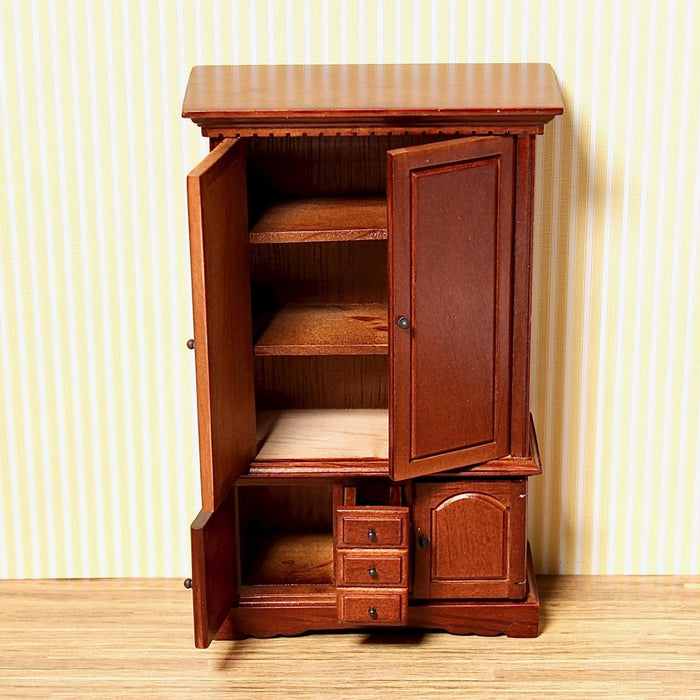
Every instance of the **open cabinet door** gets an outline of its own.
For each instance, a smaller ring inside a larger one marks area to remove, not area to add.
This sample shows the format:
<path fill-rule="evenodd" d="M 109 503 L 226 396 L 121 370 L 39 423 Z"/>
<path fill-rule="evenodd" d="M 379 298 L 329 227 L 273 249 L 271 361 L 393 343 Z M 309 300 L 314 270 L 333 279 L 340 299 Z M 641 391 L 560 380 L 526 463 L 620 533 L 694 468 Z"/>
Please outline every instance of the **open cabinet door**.
<path fill-rule="evenodd" d="M 202 507 L 212 512 L 226 496 L 238 476 L 246 470 L 255 456 L 256 442 L 253 351 L 250 294 L 250 264 L 246 185 L 245 154 L 242 140 L 225 139 L 187 176 L 191 258 L 202 496 Z"/>
<path fill-rule="evenodd" d="M 192 556 L 192 580 L 196 647 L 208 646 L 231 609 L 237 597 L 235 479 L 248 468 L 255 455 L 256 445 L 252 332 L 250 298 L 250 263 L 248 235 L 245 154 L 241 140 L 223 140 L 189 175 L 187 181 L 190 236 L 202 496 L 202 510 L 193 523 L 191 530 Z"/>
<path fill-rule="evenodd" d="M 513 138 L 490 136 L 458 139 L 390 151 L 388 155 L 389 242 L 390 416 L 390 458 L 394 479 L 405 479 L 475 464 L 509 454 L 510 338 L 514 176 Z"/>

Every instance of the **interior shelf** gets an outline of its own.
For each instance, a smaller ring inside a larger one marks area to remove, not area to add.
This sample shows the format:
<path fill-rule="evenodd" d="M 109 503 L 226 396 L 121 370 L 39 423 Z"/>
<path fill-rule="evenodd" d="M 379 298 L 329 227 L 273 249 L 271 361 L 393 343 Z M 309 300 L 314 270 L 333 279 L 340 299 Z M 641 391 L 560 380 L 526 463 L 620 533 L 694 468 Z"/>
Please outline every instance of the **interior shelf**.
<path fill-rule="evenodd" d="M 299 461 L 345 459 L 388 459 L 388 409 L 293 409 L 278 411 L 260 411 L 257 415 L 257 429 L 258 451 L 255 461 L 294 460 Z"/>
<path fill-rule="evenodd" d="M 387 205 L 385 196 L 348 195 L 340 197 L 311 197 L 286 199 L 274 202 L 265 210 L 250 231 L 250 243 L 279 243 L 372 240 L 387 239 Z"/>
<path fill-rule="evenodd" d="M 311 305 L 291 304 L 281 308 L 272 318 L 255 345 L 255 355 L 260 356 L 289 355 L 387 355 L 388 349 L 387 308 L 385 304 L 341 304 Z"/>
<path fill-rule="evenodd" d="M 248 551 L 255 552 L 255 556 L 249 567 L 243 574 L 243 584 L 249 585 L 302 584 L 330 584 L 334 581 L 333 564 L 333 533 L 282 533 L 264 536 L 249 536 L 245 538 L 244 546 Z"/>

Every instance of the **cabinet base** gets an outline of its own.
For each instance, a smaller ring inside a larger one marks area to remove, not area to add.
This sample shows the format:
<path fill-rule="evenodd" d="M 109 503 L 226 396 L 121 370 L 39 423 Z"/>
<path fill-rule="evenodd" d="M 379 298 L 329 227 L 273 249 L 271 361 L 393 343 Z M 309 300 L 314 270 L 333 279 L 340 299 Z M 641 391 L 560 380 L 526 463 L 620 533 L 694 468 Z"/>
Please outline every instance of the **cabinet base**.
<path fill-rule="evenodd" d="M 488 636 L 504 634 L 510 637 L 537 637 L 539 630 L 539 611 L 540 605 L 531 555 L 528 546 L 527 583 L 528 596 L 520 601 L 502 600 L 444 601 L 409 605 L 407 627 L 414 628 L 441 630 L 456 634 L 474 634 Z M 232 610 L 216 636 L 216 640 L 238 640 L 250 636 L 258 637 L 291 636 L 313 631 L 347 629 L 358 629 L 338 622 L 337 616 L 336 595 L 259 597 L 243 600 L 240 605 Z"/>

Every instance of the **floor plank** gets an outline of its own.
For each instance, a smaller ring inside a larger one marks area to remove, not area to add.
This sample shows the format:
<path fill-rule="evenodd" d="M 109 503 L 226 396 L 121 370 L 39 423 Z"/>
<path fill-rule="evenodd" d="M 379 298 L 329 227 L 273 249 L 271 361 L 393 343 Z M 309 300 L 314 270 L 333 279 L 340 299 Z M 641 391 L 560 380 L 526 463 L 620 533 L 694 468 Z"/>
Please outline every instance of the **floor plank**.
<path fill-rule="evenodd" d="M 178 580 L 0 581 L 0 697 L 159 697 L 163 698 L 258 697 L 301 698 L 348 697 L 352 698 L 399 697 L 438 698 L 471 697 L 700 698 L 700 579 L 676 577 L 541 577 L 539 581 L 543 607 L 542 634 L 536 639 L 484 638 L 412 631 L 322 633 L 289 638 L 216 643 L 202 652 L 192 648 L 191 595 Z"/>

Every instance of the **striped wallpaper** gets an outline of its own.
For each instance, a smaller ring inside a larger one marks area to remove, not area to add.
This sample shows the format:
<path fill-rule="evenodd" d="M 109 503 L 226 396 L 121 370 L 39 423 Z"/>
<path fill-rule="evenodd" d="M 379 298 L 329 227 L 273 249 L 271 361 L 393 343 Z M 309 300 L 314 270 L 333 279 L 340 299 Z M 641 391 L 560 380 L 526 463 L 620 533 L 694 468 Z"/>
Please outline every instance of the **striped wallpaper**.
<path fill-rule="evenodd" d="M 184 176 L 208 148 L 195 127 L 178 116 L 190 66 L 199 63 L 545 61 L 554 65 L 568 108 L 539 141 L 533 312 L 532 401 L 546 473 L 531 481 L 530 534 L 540 572 L 700 574 L 700 310 L 697 278 L 700 229 L 700 9 L 697 2 L 632 0 L 512 2 L 337 0 L 91 2 L 0 0 L 0 577 L 181 576 L 189 572 L 188 526 L 199 507 L 193 355 L 184 346 L 192 331 Z"/>

